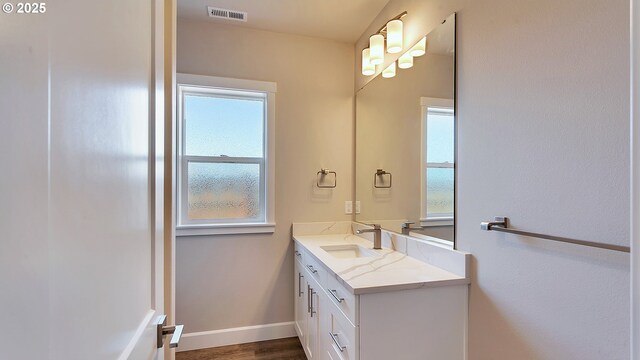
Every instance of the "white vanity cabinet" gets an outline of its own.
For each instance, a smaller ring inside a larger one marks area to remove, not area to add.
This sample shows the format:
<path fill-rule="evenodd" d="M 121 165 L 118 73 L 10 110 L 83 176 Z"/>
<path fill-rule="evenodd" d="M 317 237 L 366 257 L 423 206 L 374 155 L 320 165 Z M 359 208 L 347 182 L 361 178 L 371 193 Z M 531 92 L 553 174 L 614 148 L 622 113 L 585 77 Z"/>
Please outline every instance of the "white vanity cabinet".
<path fill-rule="evenodd" d="M 306 354 L 309 360 L 322 359 L 326 358 L 322 354 L 321 335 L 325 322 L 324 323 L 326 300 L 326 296 L 318 280 L 321 276 L 321 272 L 326 276 L 326 270 L 320 265 L 313 262 L 307 262 L 302 251 L 296 249 L 296 261 L 294 262 L 295 274 L 295 296 L 294 300 L 295 310 L 295 329 Z"/>
<path fill-rule="evenodd" d="M 383 290 L 357 289 L 363 293 L 356 294 L 344 284 L 344 280 L 327 265 L 322 262 L 301 244 L 295 241 L 296 254 L 294 279 L 295 283 L 295 327 L 308 359 L 337 360 L 386 360 L 390 359 L 417 360 L 431 359 L 440 360 L 465 360 L 466 347 L 467 303 L 468 285 L 457 283 L 452 285 L 420 286 L 413 288 Z"/>
<path fill-rule="evenodd" d="M 337 283 L 333 274 L 329 275 L 328 269 L 307 253 L 300 246 L 296 246 L 296 259 L 294 263 L 295 275 L 295 325 L 298 336 L 309 360 L 316 359 L 351 360 L 358 359 L 357 327 L 352 322 L 356 315 L 356 296 L 350 293 L 341 285 Z M 348 317 L 343 311 L 349 314 Z"/>

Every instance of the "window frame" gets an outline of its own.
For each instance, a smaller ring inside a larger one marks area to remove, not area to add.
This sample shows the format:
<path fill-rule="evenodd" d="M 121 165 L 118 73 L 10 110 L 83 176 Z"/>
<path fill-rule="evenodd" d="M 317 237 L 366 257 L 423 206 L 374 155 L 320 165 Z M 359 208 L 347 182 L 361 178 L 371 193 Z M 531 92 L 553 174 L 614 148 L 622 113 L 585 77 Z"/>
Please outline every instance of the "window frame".
<path fill-rule="evenodd" d="M 455 158 L 453 163 L 444 162 L 440 163 L 427 163 L 427 127 L 429 108 L 440 110 L 453 113 L 455 122 L 455 118 L 454 99 L 424 97 L 420 97 L 421 113 L 421 191 L 421 208 L 420 225 L 424 227 L 437 226 L 450 226 L 454 225 L 454 216 L 455 210 L 450 213 L 439 213 L 431 214 L 427 213 L 427 181 L 426 172 L 428 168 L 453 168 L 455 173 Z M 455 192 L 454 194 L 454 207 L 455 205 Z"/>
<path fill-rule="evenodd" d="M 275 229 L 275 97 L 277 90 L 277 83 L 268 82 L 188 74 L 176 74 L 176 152 L 175 163 L 177 190 L 175 195 L 176 207 L 176 236 L 240 234 L 261 233 L 273 233 Z M 183 115 L 183 99 L 188 94 L 205 96 L 209 94 L 218 97 L 223 97 L 241 99 L 262 99 L 264 103 L 263 157 L 238 157 L 186 155 L 185 126 L 185 119 Z M 187 180 L 189 163 L 229 163 L 258 164 L 260 168 L 260 200 L 263 205 L 261 211 L 263 215 L 254 221 L 248 221 L 244 219 L 189 220 L 187 216 L 188 206 L 188 191 Z"/>

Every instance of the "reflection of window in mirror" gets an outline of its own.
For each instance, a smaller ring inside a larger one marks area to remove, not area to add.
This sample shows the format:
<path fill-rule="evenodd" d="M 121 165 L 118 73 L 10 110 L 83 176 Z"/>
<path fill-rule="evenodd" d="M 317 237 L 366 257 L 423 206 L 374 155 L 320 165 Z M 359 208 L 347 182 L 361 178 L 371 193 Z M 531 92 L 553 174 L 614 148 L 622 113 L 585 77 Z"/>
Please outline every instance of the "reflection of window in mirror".
<path fill-rule="evenodd" d="M 428 98 L 422 97 L 421 101 L 422 111 L 422 152 L 421 191 L 422 195 L 421 210 L 421 226 L 436 226 L 453 225 L 454 203 L 454 115 L 453 100 L 449 99 Z"/>

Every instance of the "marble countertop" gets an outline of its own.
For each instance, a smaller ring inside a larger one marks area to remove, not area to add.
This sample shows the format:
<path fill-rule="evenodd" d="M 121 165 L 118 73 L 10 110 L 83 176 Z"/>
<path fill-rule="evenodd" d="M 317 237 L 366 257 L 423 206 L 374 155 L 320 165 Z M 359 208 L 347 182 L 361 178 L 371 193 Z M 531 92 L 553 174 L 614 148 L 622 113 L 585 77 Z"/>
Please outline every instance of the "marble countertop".
<path fill-rule="evenodd" d="M 461 285 L 470 284 L 469 279 L 449 272 L 435 266 L 427 264 L 408 256 L 404 253 L 386 248 L 379 250 L 369 250 L 378 253 L 378 256 L 341 259 L 333 256 L 321 248 L 321 246 L 354 244 L 371 249 L 372 242 L 352 234 L 328 234 L 324 235 L 294 235 L 294 240 L 307 249 L 309 253 L 325 266 L 329 271 L 329 276 L 333 276 L 354 294 L 362 294 L 440 286 Z"/>

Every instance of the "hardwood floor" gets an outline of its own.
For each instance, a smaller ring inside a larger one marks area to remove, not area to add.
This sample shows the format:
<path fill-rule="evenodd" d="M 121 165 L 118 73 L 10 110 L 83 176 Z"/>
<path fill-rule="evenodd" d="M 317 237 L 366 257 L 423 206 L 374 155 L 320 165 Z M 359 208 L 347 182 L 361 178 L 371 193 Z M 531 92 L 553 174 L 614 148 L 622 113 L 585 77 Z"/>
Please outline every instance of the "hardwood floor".
<path fill-rule="evenodd" d="M 297 337 L 266 341 L 244 344 L 197 350 L 176 353 L 176 360 L 211 360 L 215 359 L 242 360 L 307 360 L 304 351 Z"/>

